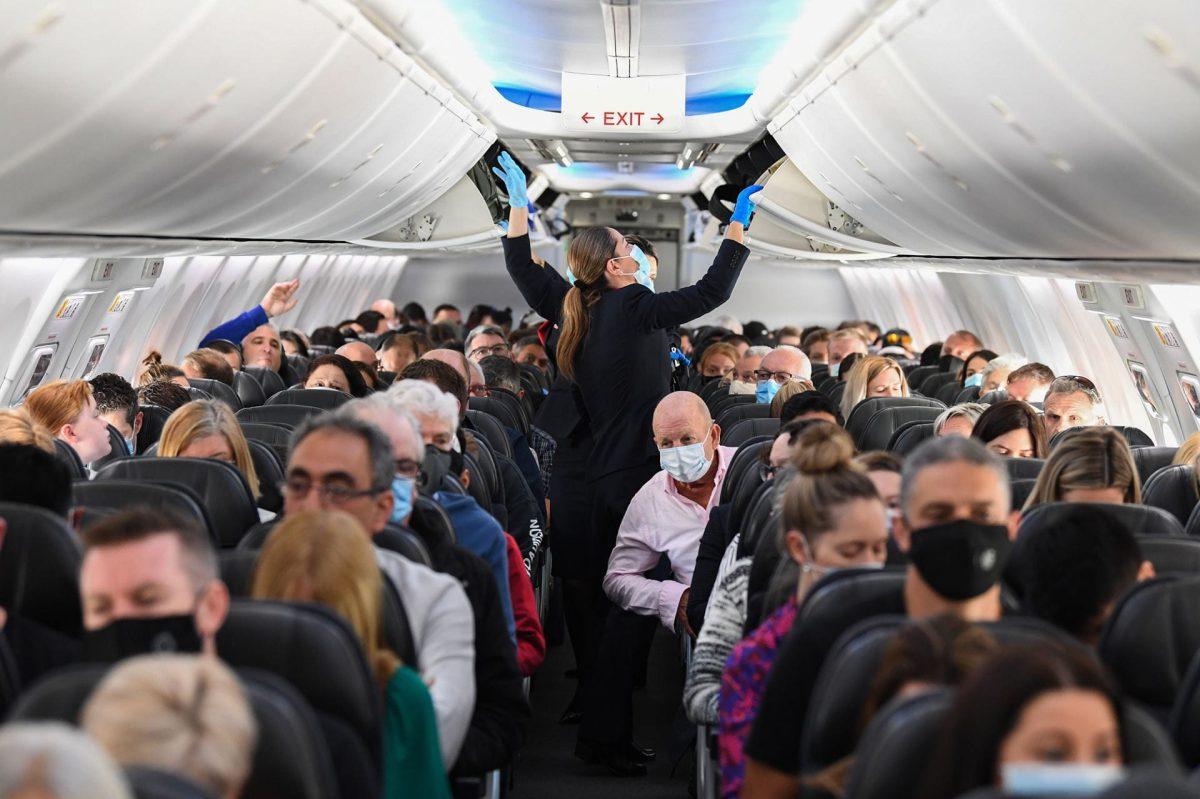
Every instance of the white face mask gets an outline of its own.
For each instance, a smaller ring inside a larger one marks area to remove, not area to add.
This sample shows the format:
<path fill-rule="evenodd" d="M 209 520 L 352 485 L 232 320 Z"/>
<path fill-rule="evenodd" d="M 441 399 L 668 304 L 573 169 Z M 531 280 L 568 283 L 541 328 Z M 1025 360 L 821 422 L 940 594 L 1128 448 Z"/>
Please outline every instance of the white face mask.
<path fill-rule="evenodd" d="M 829 377 L 836 377 L 839 375 L 840 367 L 840 362 L 829 364 Z"/>
<path fill-rule="evenodd" d="M 694 444 L 660 450 L 660 467 L 680 483 L 691 483 L 703 477 L 708 471 L 712 464 L 712 460 L 706 456 L 703 442 Z"/>
<path fill-rule="evenodd" d="M 1095 795 L 1124 778 L 1126 772 L 1122 766 L 1087 763 L 1069 763 L 1065 764 L 1034 762 L 1005 764 L 1001 770 L 1004 793 L 1013 796 L 1086 796 Z"/>
<path fill-rule="evenodd" d="M 755 395 L 758 385 L 754 382 L 747 382 L 736 380 L 730 382 L 729 395 Z"/>

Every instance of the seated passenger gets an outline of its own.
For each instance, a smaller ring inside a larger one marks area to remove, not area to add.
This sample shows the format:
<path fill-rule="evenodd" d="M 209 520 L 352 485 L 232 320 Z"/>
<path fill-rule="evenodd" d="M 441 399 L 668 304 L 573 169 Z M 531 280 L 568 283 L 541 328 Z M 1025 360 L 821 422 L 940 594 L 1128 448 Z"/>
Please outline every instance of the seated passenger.
<path fill-rule="evenodd" d="M 1041 419 L 1034 409 L 1025 402 L 1009 400 L 991 406 L 978 417 L 970 437 L 980 440 L 994 453 L 1004 458 L 1045 458 L 1047 453 L 1046 434 Z"/>
<path fill-rule="evenodd" d="M 219 353 L 225 360 L 229 364 L 231 369 L 235 372 L 241 371 L 243 364 L 241 349 L 238 345 L 230 341 L 223 339 L 212 339 L 205 344 L 205 348 L 213 350 Z"/>
<path fill-rule="evenodd" d="M 833 331 L 830 335 L 828 347 L 828 355 L 829 375 L 833 377 L 839 377 L 842 362 L 849 354 L 856 353 L 866 356 L 868 352 L 868 345 L 859 331 L 851 329 Z"/>
<path fill-rule="evenodd" d="M 511 358 L 512 352 L 502 329 L 493 325 L 479 325 L 470 331 L 464 340 L 464 351 L 470 360 L 477 362 L 486 357 L 496 355 Z"/>
<path fill-rule="evenodd" d="M 40 386 L 32 391 L 25 400 L 24 407 L 31 420 L 45 428 L 58 439 L 70 445 L 85 465 L 109 454 L 111 449 L 107 424 L 100 416 L 90 384 L 82 380 L 56 380 Z"/>
<path fill-rule="evenodd" d="M 1105 425 L 1103 402 L 1095 384 L 1088 378 L 1075 375 L 1064 375 L 1056 378 L 1049 386 L 1046 392 L 1044 402 L 1044 417 L 1047 440 L 1063 430 L 1078 427 Z"/>
<path fill-rule="evenodd" d="M 369 392 L 366 382 L 354 363 L 342 355 L 331 354 L 317 357 L 310 365 L 309 374 L 304 384 L 305 388 L 324 388 L 336 390 L 354 397 L 365 397 Z"/>
<path fill-rule="evenodd" d="M 457 307 L 451 304 L 442 304 L 435 307 L 432 319 L 432 324 L 447 323 L 458 326 L 462 326 L 462 313 Z"/>
<path fill-rule="evenodd" d="M 826 395 L 820 391 L 810 390 L 799 393 L 788 399 L 781 407 L 779 417 L 782 425 L 786 426 L 791 421 L 814 419 L 830 422 L 839 426 L 844 426 L 844 420 L 838 406 Z"/>
<path fill-rule="evenodd" d="M 1140 478 L 1128 443 L 1119 431 L 1109 428 L 1096 428 L 1078 432 L 1060 442 L 1050 454 L 1025 505 L 1025 510 L 1046 502 L 1091 502 L 1121 504 L 1141 504 Z"/>
<path fill-rule="evenodd" d="M 310 338 L 311 346 L 317 346 L 330 347 L 335 350 L 345 344 L 347 340 L 336 327 L 330 326 L 323 326 L 315 329 Z"/>
<path fill-rule="evenodd" d="M 810 381 L 812 373 L 811 365 L 805 355 L 799 349 L 791 347 L 777 347 L 764 357 L 755 373 L 757 404 L 770 403 L 781 386 L 791 380 Z"/>
<path fill-rule="evenodd" d="M 389 299 L 383 298 L 374 301 L 370 306 L 369 310 L 379 313 L 386 325 L 388 330 L 396 330 L 404 324 L 405 319 L 402 315 L 398 313 L 395 302 Z M 424 321 L 422 318 L 422 325 Z"/>
<path fill-rule="evenodd" d="M 1075 649 L 1052 649 L 1030 645 L 1003 649 L 961 684 L 929 762 L 920 795 L 929 799 L 953 799 L 982 786 L 997 786 L 1007 794 L 1036 795 L 1044 785 L 1068 786 L 1089 795 L 1120 779 L 1125 758 L 1120 700 L 1111 681 L 1096 660 Z"/>
<path fill-rule="evenodd" d="M 1020 516 L 1012 512 L 1007 471 L 1002 461 L 976 440 L 943 436 L 923 443 L 906 459 L 902 476 L 901 513 L 893 527 L 897 548 L 908 556 L 902 608 L 910 619 L 920 619 L 949 612 L 971 622 L 997 621 L 1001 616 L 1000 578 Z M 782 638 L 745 750 L 747 765 L 744 796 L 794 798 L 798 789 L 800 739 L 812 689 L 823 658 L 832 642 L 824 640 L 819 632 L 796 626 Z"/>
<path fill-rule="evenodd" d="M 950 407 L 936 418 L 934 422 L 934 437 L 952 436 L 970 437 L 978 419 L 988 407 L 986 404 L 973 403 L 962 403 Z"/>
<path fill-rule="evenodd" d="M 105 752 L 86 734 L 61 722 L 11 722 L 0 728 L 0 797 L 7 799 L 134 799 L 121 770 Z"/>
<path fill-rule="evenodd" d="M 362 329 L 363 334 L 369 336 L 377 336 L 387 332 L 389 328 L 383 315 L 376 311 L 368 310 L 362 312 L 356 317 L 355 321 Z"/>
<path fill-rule="evenodd" d="M 1155 576 L 1153 565 L 1143 559 L 1137 541 L 1126 525 L 1098 508 L 1082 506 L 1069 509 L 1052 529 L 1041 529 L 1022 535 L 1022 569 L 1019 576 L 1023 612 L 1051 623 L 1090 646 L 1097 645 L 1102 630 L 1120 597 L 1138 582 Z"/>
<path fill-rule="evenodd" d="M 810 360 L 814 364 L 829 364 L 829 351 L 831 340 L 831 332 L 824 328 L 816 328 L 807 333 L 803 338 L 798 346 Z"/>
<path fill-rule="evenodd" d="M 404 797 L 439 797 L 449 799 L 450 791 L 439 747 L 437 719 L 430 694 L 418 672 L 381 644 L 383 581 L 366 533 L 352 516 L 338 511 L 307 511 L 290 516 L 273 530 L 257 561 L 251 594 L 254 598 L 314 602 L 330 607 L 356 632 L 383 697 L 384 715 L 384 798 L 393 799 Z"/>
<path fill-rule="evenodd" d="M 515 362 L 502 356 L 490 356 L 480 361 L 479 365 L 488 388 L 499 388 L 521 397 L 524 393 L 520 378 L 520 371 Z M 526 446 L 532 449 L 535 455 L 540 481 L 534 494 L 544 496 L 548 495 L 554 455 L 557 445 L 552 436 L 531 422 Z M 517 447 L 522 446 L 524 437 L 517 431 L 506 427 L 505 431 L 515 452 Z"/>
<path fill-rule="evenodd" d="M 941 356 L 952 356 L 956 358 L 965 360 L 970 354 L 983 349 L 983 342 L 972 332 L 965 330 L 957 330 L 944 340 L 941 350 Z"/>
<path fill-rule="evenodd" d="M 729 394 L 734 395 L 747 395 L 756 393 L 757 379 L 755 374 L 759 367 L 763 358 L 772 352 L 772 348 L 767 346 L 751 346 L 739 359 L 731 378 Z"/>
<path fill-rule="evenodd" d="M 89 661 L 111 663 L 137 655 L 168 652 L 216 654 L 216 635 L 229 612 L 229 591 L 219 577 L 217 557 L 208 534 L 193 521 L 164 510 L 134 509 L 115 513 L 82 532 L 83 559 L 80 571 L 80 592 L 83 606 L 84 656 Z"/>
<path fill-rule="evenodd" d="M 738 319 L 732 315 L 728 314 L 722 314 L 713 319 L 712 325 L 727 330 L 733 334 L 740 335 L 744 332 L 742 325 Z"/>
<path fill-rule="evenodd" d="M 109 425 L 116 429 L 123 439 L 126 447 L 126 454 L 132 455 L 137 453 L 137 435 L 143 423 L 143 415 L 138 406 L 138 395 L 131 385 L 121 376 L 111 373 L 104 373 L 89 379 L 100 416 Z"/>
<path fill-rule="evenodd" d="M 423 328 L 428 323 L 423 306 L 419 302 L 411 301 L 404 305 L 399 314 L 406 320 L 408 324 Z"/>
<path fill-rule="evenodd" d="M 864 400 L 885 397 L 907 397 L 910 393 L 908 384 L 902 368 L 898 363 L 890 358 L 879 356 L 868 356 L 858 360 L 844 377 L 847 384 L 841 400 L 841 412 L 843 417 L 848 420 L 854 407 Z"/>
<path fill-rule="evenodd" d="M 378 353 L 380 367 L 385 371 L 398 374 L 407 366 L 418 359 L 422 353 L 416 334 L 394 334 L 386 338 Z"/>
<path fill-rule="evenodd" d="M 803 349 L 802 345 L 803 341 L 800 334 L 800 330 L 793 326 L 784 326 L 775 331 L 774 336 L 775 344 L 782 346 L 791 346 Z M 805 352 L 806 356 L 809 354 Z M 810 356 L 810 362 L 812 361 Z"/>
<path fill-rule="evenodd" d="M 513 346 L 513 354 L 518 364 L 526 364 L 534 366 L 544 373 L 548 373 L 550 364 L 547 352 L 544 345 L 536 335 L 520 338 Z"/>
<path fill-rule="evenodd" d="M 53 450 L 22 444 L 0 443 L 0 502 L 20 504 L 43 508 L 65 520 L 69 518 L 73 500 L 72 472 Z"/>
<path fill-rule="evenodd" d="M 908 331 L 900 328 L 893 328 L 882 334 L 879 342 L 881 346 L 877 354 L 911 361 L 914 357 L 912 337 Z"/>
<path fill-rule="evenodd" d="M 983 373 L 990 362 L 999 356 L 991 350 L 982 349 L 974 352 L 963 359 L 963 365 L 958 375 L 959 385 L 965 388 L 977 386 L 982 388 L 984 378 Z"/>
<path fill-rule="evenodd" d="M 177 366 L 163 362 L 162 355 L 157 351 L 151 351 L 141 362 L 138 378 L 138 387 L 143 387 L 153 382 L 162 381 L 171 382 L 185 389 L 190 387 L 185 372 Z"/>
<path fill-rule="evenodd" d="M 308 342 L 307 338 L 302 331 L 290 329 L 281 331 L 280 336 L 281 342 L 285 355 L 297 355 L 306 359 L 311 357 L 308 347 Z"/>
<path fill-rule="evenodd" d="M 723 380 L 731 377 L 740 359 L 737 349 L 733 346 L 724 342 L 718 342 L 705 348 L 698 365 L 698 371 L 702 385 L 715 380 Z"/>
<path fill-rule="evenodd" d="M 980 396 L 999 390 L 1005 390 L 1008 378 L 1015 370 L 1028 364 L 1028 360 L 1022 355 L 1014 353 L 1000 355 L 988 362 L 982 371 L 983 379 L 980 388 Z M 1015 399 L 1021 399 L 1018 397 L 1013 397 L 1009 397 Z"/>
<path fill-rule="evenodd" d="M 184 388 L 173 382 L 166 380 L 158 380 L 138 388 L 137 395 L 139 405 L 153 405 L 163 408 L 169 412 L 173 412 L 192 400 L 191 394 Z"/>
<path fill-rule="evenodd" d="M 770 413 L 770 418 L 782 418 L 783 409 L 786 403 L 796 396 L 810 392 L 814 390 L 812 382 L 808 380 L 789 380 L 779 387 L 770 404 L 771 408 Z"/>
<path fill-rule="evenodd" d="M 24 407 L 18 408 L 0 409 L 0 445 L 21 445 L 35 447 L 53 455 L 57 452 L 54 442 L 54 438 L 46 428 L 32 420 Z"/>
<path fill-rule="evenodd" d="M 888 512 L 888 527 L 890 532 L 900 511 L 901 478 L 903 467 L 903 460 L 892 452 L 878 451 L 868 451 L 854 457 L 854 463 L 864 469 L 874 485 Z"/>
<path fill-rule="evenodd" d="M 764 609 L 765 621 L 742 642 L 742 624 L 718 632 L 714 627 L 715 598 L 702 636 L 723 635 L 727 656 L 712 664 L 710 676 L 705 673 L 704 713 L 693 703 L 686 705 L 693 721 L 717 721 L 723 796 L 737 796 L 744 773 L 743 745 L 759 708 L 759 702 L 780 643 L 792 625 L 799 603 L 821 577 L 833 570 L 852 567 L 882 567 L 886 558 L 889 522 L 885 506 L 865 470 L 853 462 L 854 446 L 848 434 L 829 423 L 816 422 L 797 434 L 791 460 L 798 474 L 787 486 L 783 501 L 783 522 L 777 543 L 782 556 Z M 694 685 L 690 676 L 685 701 Z M 748 586 L 749 563 L 744 567 Z M 742 593 L 744 623 L 745 584 Z"/>
<path fill-rule="evenodd" d="M 1034 362 L 1026 364 L 1015 369 L 1010 373 L 1004 386 L 1009 399 L 1021 400 L 1028 402 L 1043 402 L 1048 389 L 1055 378 L 1053 371 L 1046 365 Z"/>
<path fill-rule="evenodd" d="M 277 328 L 269 323 L 269 319 L 292 310 L 298 302 L 294 296 L 300 284 L 299 278 L 275 284 L 267 291 L 259 305 L 209 331 L 199 342 L 198 347 L 207 347 L 214 339 L 224 339 L 241 345 L 244 366 L 263 367 L 278 372 L 286 387 L 299 382 L 283 354 L 282 344 Z"/>
<path fill-rule="evenodd" d="M 233 383 L 233 370 L 224 357 L 217 351 L 201 347 L 185 356 L 181 362 L 181 368 L 187 378 L 216 380 L 232 387 Z"/>
<path fill-rule="evenodd" d="M 156 654 L 130 658 L 107 673 L 88 699 L 80 714 L 81 727 L 120 765 L 151 767 L 183 778 L 222 799 L 238 799 L 249 776 L 258 739 L 258 723 L 235 673 L 216 658 L 179 654 Z"/>
<path fill-rule="evenodd" d="M 190 402 L 171 414 L 164 426 L 157 448 L 158 457 L 181 457 L 211 459 L 229 463 L 241 473 L 256 501 L 260 499 L 262 491 L 247 440 L 232 410 L 220 400 L 198 400 Z M 260 520 L 273 519 L 275 514 L 259 509 Z"/>

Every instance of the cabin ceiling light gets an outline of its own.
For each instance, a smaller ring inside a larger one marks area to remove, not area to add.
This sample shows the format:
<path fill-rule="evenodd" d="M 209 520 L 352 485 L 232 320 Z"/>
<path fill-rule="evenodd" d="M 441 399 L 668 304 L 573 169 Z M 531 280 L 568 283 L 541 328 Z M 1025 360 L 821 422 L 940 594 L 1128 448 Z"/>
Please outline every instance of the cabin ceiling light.
<path fill-rule="evenodd" d="M 595 195 L 591 192 L 580 192 L 577 196 L 581 199 L 592 199 Z"/>

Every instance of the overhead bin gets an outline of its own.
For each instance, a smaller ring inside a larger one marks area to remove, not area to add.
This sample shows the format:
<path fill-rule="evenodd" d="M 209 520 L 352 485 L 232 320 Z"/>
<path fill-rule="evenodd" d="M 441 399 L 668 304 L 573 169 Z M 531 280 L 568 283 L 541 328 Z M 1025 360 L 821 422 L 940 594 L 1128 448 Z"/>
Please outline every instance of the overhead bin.
<path fill-rule="evenodd" d="M 1195 146 L 1200 137 L 1200 35 L 1194 0 L 1148 0 L 1138 3 L 1096 3 L 1085 0 L 900 0 L 883 12 L 772 121 L 769 131 L 800 170 L 824 194 L 895 245 L 928 255 L 1111 258 L 1200 258 L 1200 165 Z"/>
<path fill-rule="evenodd" d="M 323 241 L 364 239 L 394 228 L 451 189 L 487 149 L 496 135 L 345 0 L 257 0 L 253 3 L 140 0 L 63 0 L 57 3 L 14 4 L 0 32 L 0 53 L 8 54 L 0 71 L 0 106 L 6 109 L 0 131 L 0 232 Z"/>

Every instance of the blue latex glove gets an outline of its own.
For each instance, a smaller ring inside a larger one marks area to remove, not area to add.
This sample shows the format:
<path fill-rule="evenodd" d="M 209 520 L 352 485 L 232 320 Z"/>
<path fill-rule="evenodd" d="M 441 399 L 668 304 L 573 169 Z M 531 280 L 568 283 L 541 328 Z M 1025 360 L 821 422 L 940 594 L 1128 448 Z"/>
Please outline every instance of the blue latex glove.
<path fill-rule="evenodd" d="M 525 175 L 506 150 L 500 154 L 498 161 L 501 168 L 492 168 L 493 173 L 504 182 L 510 207 L 515 208 L 524 208 L 528 206 L 527 185 Z"/>
<path fill-rule="evenodd" d="M 739 222 L 744 226 L 748 226 L 755 209 L 755 202 L 752 196 L 764 188 L 760 185 L 752 185 L 742 190 L 738 195 L 733 213 L 730 220 L 732 222 Z"/>

